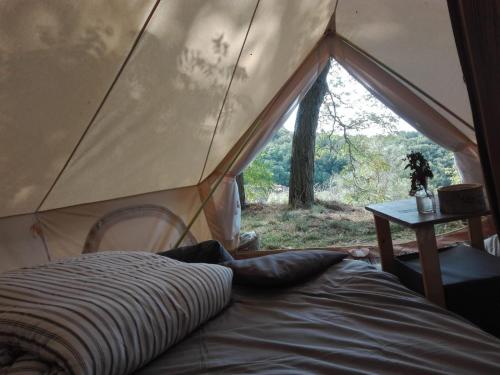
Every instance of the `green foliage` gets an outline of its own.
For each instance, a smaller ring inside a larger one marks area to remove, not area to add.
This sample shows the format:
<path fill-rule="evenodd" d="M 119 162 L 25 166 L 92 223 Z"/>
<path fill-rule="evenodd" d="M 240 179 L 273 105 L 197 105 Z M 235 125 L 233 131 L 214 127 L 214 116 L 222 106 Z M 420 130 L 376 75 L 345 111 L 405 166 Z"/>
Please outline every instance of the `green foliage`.
<path fill-rule="evenodd" d="M 435 177 L 428 182 L 431 189 L 460 182 L 460 177 L 456 169 L 453 154 L 437 145 L 417 132 L 396 131 L 400 120 L 397 116 L 365 90 L 336 63 L 332 61 L 332 67 L 328 76 L 329 91 L 322 106 L 316 140 L 314 176 L 316 197 L 323 200 L 309 210 L 289 210 L 288 205 L 250 205 L 242 214 L 242 231 L 254 230 L 258 232 L 264 249 L 283 248 L 283 246 L 304 247 L 327 246 L 345 244 L 373 243 L 376 238 L 373 220 L 370 214 L 361 207 L 352 207 L 345 205 L 362 206 L 368 203 L 407 198 L 410 172 L 405 169 L 405 157 L 410 151 L 419 152 L 427 159 Z M 287 193 L 285 188 L 289 185 L 291 152 L 293 133 L 283 128 L 278 131 L 270 142 L 245 171 L 245 185 L 248 202 L 287 202 Z M 392 230 L 394 239 L 415 239 L 412 231 L 395 225 Z M 437 226 L 437 232 L 441 233 L 456 228 L 457 223 Z"/>
<path fill-rule="evenodd" d="M 421 152 L 428 161 L 434 173 L 434 178 L 428 182 L 431 189 L 460 182 L 460 177 L 455 167 L 453 154 L 432 142 L 417 132 L 396 132 L 385 135 L 368 136 L 364 135 L 354 135 L 350 137 L 352 156 L 354 160 L 350 160 L 349 149 L 344 138 L 338 135 L 332 135 L 322 132 L 317 135 L 315 162 L 315 179 L 318 191 L 328 191 L 329 198 L 356 205 L 404 198 L 408 197 L 408 188 L 410 173 L 405 168 L 405 155 L 412 150 Z M 281 129 L 245 172 L 245 183 L 248 190 L 248 201 L 265 202 L 275 185 L 287 186 L 290 166 L 289 161 L 291 149 L 291 132 Z"/>
<path fill-rule="evenodd" d="M 269 169 L 273 176 L 273 182 L 278 185 L 287 186 L 289 183 L 290 171 L 291 149 L 293 133 L 281 127 L 274 136 L 271 141 L 261 152 L 255 160 L 268 165 Z"/>
<path fill-rule="evenodd" d="M 461 182 L 461 178 L 456 168 L 453 153 L 441 147 L 422 135 L 416 132 L 400 132 L 399 137 L 401 140 L 401 144 L 407 152 L 409 150 L 422 153 L 429 163 L 434 175 L 434 178 L 428 182 L 431 189 L 435 189 L 439 187 Z M 405 173 L 404 176 L 409 176 L 409 173 Z"/>
<path fill-rule="evenodd" d="M 340 136 L 330 135 L 324 132 L 317 133 L 316 135 L 315 169 L 314 180 L 315 184 L 322 187 L 328 184 L 332 175 L 338 174 L 348 165 L 348 160 L 345 155 L 339 153 L 335 146 L 339 146 L 343 141 Z"/>
<path fill-rule="evenodd" d="M 325 97 L 320 114 L 319 129 L 316 135 L 315 164 L 314 170 L 315 194 L 327 192 L 327 199 L 333 199 L 356 205 L 363 205 L 367 203 L 404 198 L 408 196 L 408 184 L 410 175 L 403 160 L 410 151 L 419 152 L 427 159 L 434 174 L 434 178 L 428 182 L 431 189 L 460 182 L 460 177 L 456 169 L 453 154 L 432 142 L 417 132 L 395 132 L 399 118 L 361 86 L 336 62 L 332 61 L 331 68 L 328 78 L 329 92 Z M 289 186 L 291 151 L 293 133 L 282 127 L 245 172 L 245 182 L 249 201 L 265 201 L 275 185 Z"/>
<path fill-rule="evenodd" d="M 427 195 L 428 179 L 432 179 L 434 176 L 432 171 L 428 162 L 423 155 L 419 152 L 411 152 L 405 156 L 408 163 L 405 167 L 405 170 L 410 168 L 411 187 L 409 193 L 412 197 L 416 194 L 419 189 L 424 189 Z"/>
<path fill-rule="evenodd" d="M 398 116 L 377 99 L 358 82 L 339 64 L 332 59 L 330 71 L 328 78 L 329 92 L 325 97 L 321 111 L 319 126 L 319 130 L 332 134 L 341 134 L 346 141 L 351 136 L 367 130 L 385 133 L 389 133 L 395 131 L 400 120 Z"/>
<path fill-rule="evenodd" d="M 286 204 L 280 205 L 269 205 L 251 204 L 242 214 L 242 231 L 256 231 L 259 235 L 262 249 L 278 249 L 286 247 L 295 248 L 308 248 L 345 245 L 375 244 L 376 240 L 376 234 L 374 222 L 371 213 L 361 208 L 340 210 L 341 204 L 333 208 L 319 202 L 309 210 L 290 210 Z M 395 241 L 413 241 L 415 237 L 413 230 L 397 225 L 391 224 L 391 232 Z M 435 226 L 438 234 L 457 229 L 463 225 L 459 222 L 454 222 Z"/>
<path fill-rule="evenodd" d="M 340 174 L 331 176 L 330 188 L 335 198 L 344 202 L 356 205 L 364 205 L 369 203 L 408 198 L 408 185 L 411 173 L 404 169 L 405 165 L 404 159 L 409 150 L 421 152 L 428 161 L 434 173 L 434 178 L 429 181 L 429 187 L 433 189 L 461 181 L 454 164 L 453 154 L 430 141 L 419 133 L 413 132 L 400 132 L 388 135 L 366 136 L 356 136 L 352 138 L 352 143 L 356 146 L 353 150 L 355 161 L 350 165 L 342 170 Z"/>
<path fill-rule="evenodd" d="M 273 189 L 274 183 L 275 185 L 273 174 L 269 165 L 266 161 L 260 158 L 256 158 L 244 172 L 245 190 L 247 200 L 255 202 L 266 202 Z"/>
<path fill-rule="evenodd" d="M 291 149 L 293 133 L 282 127 L 275 135 L 268 145 L 264 148 L 254 161 L 260 164 L 265 164 L 268 168 L 273 177 L 273 183 L 277 185 L 288 186 L 290 175 L 290 171 Z M 315 168 L 315 184 L 321 186 L 328 184 L 331 176 L 340 172 L 348 163 L 347 159 L 329 148 L 331 141 L 326 133 L 318 133 L 316 141 Z M 245 180 L 246 185 L 250 184 Z M 337 139 L 341 138 L 336 136 Z"/>
<path fill-rule="evenodd" d="M 342 196 L 344 202 L 355 205 L 360 203 L 384 201 L 390 199 L 390 192 L 386 187 L 389 182 L 394 175 L 391 170 L 391 165 L 377 154 L 373 153 L 369 153 L 362 158 L 358 166 L 354 168 L 347 168 L 334 180 L 339 191 L 339 196 Z"/>

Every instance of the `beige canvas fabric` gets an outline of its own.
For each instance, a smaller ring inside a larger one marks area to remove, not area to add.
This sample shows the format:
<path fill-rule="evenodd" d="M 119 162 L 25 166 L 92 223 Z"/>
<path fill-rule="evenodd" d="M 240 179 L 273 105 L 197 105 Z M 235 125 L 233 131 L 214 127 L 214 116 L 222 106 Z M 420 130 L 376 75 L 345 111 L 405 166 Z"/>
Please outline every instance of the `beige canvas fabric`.
<path fill-rule="evenodd" d="M 445 2 L 418 2 L 407 0 L 297 0 L 247 0 L 91 1 L 68 3 L 52 0 L 37 3 L 21 0 L 0 3 L 0 194 L 0 270 L 82 253 L 90 231 L 97 223 L 120 210 L 134 214 L 111 224 L 94 242 L 96 249 L 161 251 L 176 244 L 187 231 L 186 242 L 215 238 L 230 248 L 238 245 L 240 210 L 234 177 L 251 161 L 306 92 L 331 53 L 382 100 L 436 142 L 454 151 L 459 167 L 467 181 L 481 181 L 473 129 L 455 118 L 471 124 L 470 110 Z M 354 48 L 331 48 L 335 22 L 338 34 Z M 376 62 L 357 56 L 351 50 L 367 52 Z M 144 209 L 144 216 L 135 215 L 143 206 L 159 208 Z M 328 24 L 331 32 L 323 37 Z"/>
<path fill-rule="evenodd" d="M 82 253 L 90 230 L 96 223 L 107 215 L 118 210 L 137 208 L 153 205 L 159 207 L 165 207 L 186 224 L 194 216 L 196 211 L 201 204 L 200 198 L 196 187 L 185 188 L 147 194 L 102 202 L 82 205 L 44 212 L 39 214 L 51 259 L 56 259 L 68 256 L 76 256 Z M 118 222 L 108 229 L 99 246 L 99 250 L 136 250 L 156 252 L 172 248 L 179 238 L 181 233 L 176 226 L 169 225 L 161 216 L 148 214 L 131 218 L 125 213 Z M 197 218 L 189 231 L 197 242 L 212 238 L 203 214 Z"/>
<path fill-rule="evenodd" d="M 43 210 L 155 191 L 195 185 L 199 180 L 225 94 L 256 4 L 255 0 L 228 2 L 224 0 L 175 0 L 160 2 L 135 52 L 92 127 L 42 208 Z"/>
<path fill-rule="evenodd" d="M 239 203 L 238 189 L 235 178 L 253 159 L 271 138 L 274 133 L 286 120 L 308 90 L 324 67 L 330 57 L 328 45 L 331 37 L 329 36 L 320 41 L 299 67 L 264 110 L 251 127 L 227 155 L 217 168 L 215 172 L 200 185 L 200 191 L 203 198 L 210 198 L 204 208 L 204 212 L 213 235 L 227 247 L 231 249 L 237 246 L 239 240 L 241 207 Z M 209 197 L 211 189 L 215 189 L 213 196 Z M 221 175 L 224 177 L 217 186 Z"/>
<path fill-rule="evenodd" d="M 472 117 L 466 87 L 463 80 L 446 1 L 381 0 L 380 0 L 341 0 L 337 8 L 336 23 L 337 33 L 382 62 L 448 108 L 468 123 L 472 125 Z"/>
<path fill-rule="evenodd" d="M 258 8 L 242 54 L 239 66 L 244 70 L 246 78 L 234 80 L 228 93 L 228 97 L 219 122 L 202 179 L 207 178 L 223 160 L 227 154 L 296 70 L 321 38 L 333 13 L 336 1 L 332 0 L 261 0 Z"/>
<path fill-rule="evenodd" d="M 100 220 L 116 210 L 145 203 L 161 206 L 173 212 L 185 225 L 194 222 L 189 231 L 197 241 L 220 236 L 210 232 L 204 214 L 193 219 L 201 204 L 199 182 L 207 158 L 206 177 L 220 163 L 321 38 L 335 7 L 335 0 L 294 1 L 250 0 L 231 2 L 210 0 L 204 1 L 88 2 L 66 5 L 51 0 L 31 7 L 25 0 L 1 6 L 0 66 L 2 74 L 0 118 L 1 146 L 0 165 L 5 181 L 0 187 L 0 216 L 39 211 L 39 230 L 32 243 L 23 238 L 32 238 L 31 226 L 21 219 L 7 218 L 0 221 L 1 229 L 13 235 L 0 238 L 2 254 L 7 256 L 16 246 L 20 261 L 12 261 L 17 266 L 81 253 L 90 230 Z M 179 240 L 180 231 L 150 217 L 130 219 L 115 225 L 100 239 L 99 247 L 118 249 L 138 248 L 155 251 L 170 247 Z M 239 229 L 236 194 L 221 190 L 218 196 L 229 197 L 234 206 L 224 204 L 219 212 L 231 223 L 228 237 L 236 241 Z M 30 252 L 41 254 L 28 260 L 21 255 Z M 1 270 L 12 267 L 5 261 Z M 263 145 L 264 138 L 254 147 Z"/>
<path fill-rule="evenodd" d="M 141 193 L 194 185 L 200 180 L 206 158 L 208 158 L 203 178 L 207 177 L 295 70 L 321 37 L 334 9 L 334 0 L 316 0 L 305 2 L 301 0 L 261 0 L 252 20 L 257 1 L 228 2 L 221 0 L 178 1 L 160 2 L 142 38 L 140 44 L 71 162 L 42 206 L 44 210 Z"/>
<path fill-rule="evenodd" d="M 476 146 L 473 142 L 456 124 L 451 122 L 415 92 L 395 77 L 354 48 L 344 39 L 337 36 L 331 41 L 332 55 L 341 64 L 371 92 L 386 105 L 410 123 L 416 129 L 433 141 L 445 148 L 454 152 L 459 170 L 465 182 L 471 182 L 483 183 L 483 178 Z"/>
<path fill-rule="evenodd" d="M 0 2 L 0 173 L 2 180 L 0 187 L 0 216 L 35 212 L 84 131 L 108 89 L 152 7 L 153 1 L 124 1 L 120 0 L 64 2 L 53 0 L 38 2 L 21 0 Z"/>
<path fill-rule="evenodd" d="M 202 215 L 206 218 L 212 237 L 218 240 L 226 249 L 233 249 L 237 247 L 239 243 L 240 228 L 241 220 L 241 206 L 240 204 L 237 185 L 233 176 L 224 176 L 219 182 L 220 176 L 213 175 L 214 180 L 207 180 L 199 186 L 200 195 L 205 202 L 206 200 Z"/>
<path fill-rule="evenodd" d="M 32 214 L 22 215 L 13 217 L 0 219 L 0 272 L 21 267 L 36 265 L 48 261 L 48 256 L 38 222 L 36 216 Z"/>

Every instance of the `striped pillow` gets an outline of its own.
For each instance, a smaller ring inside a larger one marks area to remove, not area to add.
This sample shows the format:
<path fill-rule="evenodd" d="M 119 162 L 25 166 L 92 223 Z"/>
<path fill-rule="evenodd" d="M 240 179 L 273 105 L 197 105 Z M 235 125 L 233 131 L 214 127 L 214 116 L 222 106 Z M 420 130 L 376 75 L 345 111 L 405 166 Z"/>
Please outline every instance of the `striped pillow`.
<path fill-rule="evenodd" d="M 232 271 L 228 268 L 216 265 L 200 264 L 187 264 L 154 254 L 141 252 L 115 252 L 89 254 L 76 258 L 57 261 L 46 265 L 8 272 L 0 275 L 0 350 L 12 350 L 50 364 L 71 374 L 128 374 L 144 365 L 219 312 L 228 303 L 231 291 Z"/>

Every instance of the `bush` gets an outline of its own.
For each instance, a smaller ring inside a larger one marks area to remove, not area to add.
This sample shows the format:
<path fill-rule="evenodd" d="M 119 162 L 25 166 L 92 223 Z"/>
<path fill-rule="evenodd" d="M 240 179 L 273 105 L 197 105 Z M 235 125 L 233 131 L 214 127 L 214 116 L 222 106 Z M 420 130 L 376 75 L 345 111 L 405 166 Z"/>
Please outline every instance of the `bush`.
<path fill-rule="evenodd" d="M 247 200 L 251 202 L 266 202 L 274 187 L 274 181 L 270 166 L 265 161 L 260 158 L 256 158 L 244 172 L 245 192 Z"/>

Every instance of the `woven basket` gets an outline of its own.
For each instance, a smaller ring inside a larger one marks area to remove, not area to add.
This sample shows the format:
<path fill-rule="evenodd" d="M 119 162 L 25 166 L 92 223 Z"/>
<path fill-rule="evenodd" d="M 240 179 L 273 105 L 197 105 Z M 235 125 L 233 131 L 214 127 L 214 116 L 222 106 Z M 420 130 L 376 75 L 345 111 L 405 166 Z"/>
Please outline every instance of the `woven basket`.
<path fill-rule="evenodd" d="M 487 210 L 483 187 L 481 184 L 459 184 L 438 188 L 438 196 L 441 212 L 447 214 L 466 214 L 483 212 Z"/>

